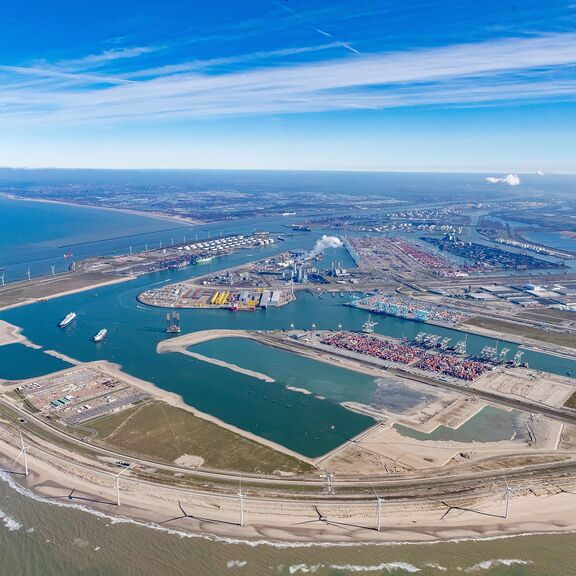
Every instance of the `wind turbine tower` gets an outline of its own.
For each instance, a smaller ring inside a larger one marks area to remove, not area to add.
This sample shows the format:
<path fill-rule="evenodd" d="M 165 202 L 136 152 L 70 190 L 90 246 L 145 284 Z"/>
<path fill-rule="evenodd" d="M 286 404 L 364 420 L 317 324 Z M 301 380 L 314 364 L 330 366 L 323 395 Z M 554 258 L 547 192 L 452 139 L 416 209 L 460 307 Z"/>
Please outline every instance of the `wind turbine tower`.
<path fill-rule="evenodd" d="M 504 473 L 504 478 L 506 486 L 505 491 L 504 489 L 505 505 L 505 511 L 504 518 L 508 518 L 509 515 L 510 497 L 513 491 L 510 487 L 506 478 L 506 476 Z"/>
<path fill-rule="evenodd" d="M 244 516 L 243 497 L 241 480 L 240 478 L 239 493 L 238 491 L 239 503 L 239 524 L 242 528 L 244 525 Z"/>
<path fill-rule="evenodd" d="M 20 432 L 21 445 L 21 449 L 16 459 L 15 459 L 11 469 L 16 465 L 22 455 L 23 455 L 24 465 L 24 474 L 27 478 L 28 474 L 28 468 L 27 455 L 28 447 L 24 445 L 26 444 L 24 442 L 22 433 Z"/>
<path fill-rule="evenodd" d="M 134 462 L 128 466 L 124 468 L 115 476 L 116 490 L 116 504 L 118 508 L 120 505 L 120 486 L 119 479 L 120 475 L 127 471 L 129 469 L 134 465 Z"/>

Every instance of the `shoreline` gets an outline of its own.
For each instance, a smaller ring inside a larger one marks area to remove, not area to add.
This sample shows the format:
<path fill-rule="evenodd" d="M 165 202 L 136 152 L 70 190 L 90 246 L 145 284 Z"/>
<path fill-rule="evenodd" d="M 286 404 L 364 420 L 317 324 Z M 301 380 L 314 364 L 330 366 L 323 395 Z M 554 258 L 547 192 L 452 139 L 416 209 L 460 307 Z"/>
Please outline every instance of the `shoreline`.
<path fill-rule="evenodd" d="M 117 284 L 135 279 L 134 277 L 117 277 L 111 277 L 111 280 L 104 280 L 100 282 L 93 282 L 76 288 L 64 289 L 62 291 L 40 297 L 28 298 L 19 302 L 2 306 L 0 304 L 0 313 L 7 310 L 58 298 L 82 292 L 101 287 Z M 27 286 L 42 282 L 54 277 L 46 276 L 26 284 Z M 9 284 L 5 288 L 7 292 L 10 288 L 14 288 L 14 284 Z"/>
<path fill-rule="evenodd" d="M 146 217 L 154 219 L 176 222 L 183 224 L 196 225 L 202 225 L 208 223 L 199 220 L 167 214 L 159 212 L 148 212 L 139 210 L 124 208 L 118 208 L 102 206 L 97 206 L 62 200 L 57 200 L 19 196 L 13 194 L 8 192 L 0 192 L 0 197 L 10 200 L 18 201 L 54 204 L 76 207 L 110 211 Z"/>
<path fill-rule="evenodd" d="M 187 350 L 179 352 L 181 353 L 201 361 L 225 368 L 235 372 L 244 374 L 254 378 L 262 380 L 269 383 L 275 383 L 274 379 L 267 375 L 259 372 L 244 368 L 234 364 Z"/>
<path fill-rule="evenodd" d="M 204 492 L 170 483 L 159 483 L 125 474 L 121 481 L 122 505 L 116 508 L 114 484 L 115 472 L 90 464 L 96 461 L 103 463 L 102 457 L 78 456 L 57 461 L 51 451 L 55 445 L 46 445 L 36 440 L 28 447 L 30 474 L 27 485 L 33 492 L 47 498 L 73 502 L 74 498 L 97 500 L 101 502 L 82 506 L 90 512 L 117 515 L 118 511 L 130 520 L 192 536 L 240 541 L 253 545 L 264 542 L 284 546 L 298 545 L 305 546 L 444 542 L 453 539 L 508 537 L 533 532 L 544 533 L 557 530 L 576 531 L 576 495 L 544 488 L 533 479 L 535 490 L 516 489 L 511 505 L 512 512 L 509 519 L 502 516 L 502 498 L 499 491 L 496 499 L 493 490 L 481 491 L 476 495 L 466 491 L 460 496 L 456 493 L 435 500 L 421 495 L 387 498 L 383 500 L 383 529 L 378 533 L 374 527 L 375 503 L 370 496 L 361 500 L 350 500 L 348 496 L 297 495 L 280 495 L 273 499 L 260 497 L 248 481 L 245 497 L 245 526 L 239 526 L 238 519 L 237 497 L 229 492 Z M 123 372 L 120 366 L 106 361 L 87 363 L 119 376 L 122 380 L 152 393 L 155 397 L 188 410 L 197 416 L 207 419 L 236 432 L 234 428 L 185 404 L 181 397 Z M 4 428 L 0 433 L 1 458 L 15 459 L 19 451 L 18 439 Z M 145 470 L 152 464 L 141 459 L 128 457 Z M 466 479 L 455 479 L 455 486 L 466 486 Z M 179 505 L 186 511 L 185 516 L 176 517 Z M 452 519 L 444 519 L 449 506 L 444 501 L 449 501 Z M 74 488 L 75 497 L 69 498 L 70 488 Z M 282 477 L 275 480 L 282 485 Z M 250 437 L 243 430 L 241 435 Z"/>
<path fill-rule="evenodd" d="M 22 334 L 22 328 L 9 323 L 3 320 L 0 320 L 0 346 L 15 344 L 21 344 L 28 347 L 36 349 L 42 349 L 42 347 L 34 343 Z"/>
<path fill-rule="evenodd" d="M 512 498 L 509 518 L 504 517 L 500 498 L 485 498 L 476 510 L 453 509 L 453 520 L 444 518 L 447 508 L 443 505 L 430 507 L 416 501 L 391 503 L 384 499 L 382 530 L 375 530 L 375 500 L 351 502 L 308 501 L 305 506 L 283 501 L 264 501 L 246 494 L 244 503 L 245 524 L 239 525 L 238 497 L 186 492 L 176 489 L 156 488 L 143 481 L 122 477 L 120 507 L 115 502 L 114 474 L 105 474 L 107 484 L 94 485 L 56 468 L 39 458 L 35 448 L 29 456 L 30 474 L 25 482 L 19 482 L 9 472 L 4 472 L 8 481 L 22 491 L 31 491 L 26 496 L 48 503 L 79 509 L 92 514 L 111 518 L 114 523 L 134 523 L 154 529 L 160 529 L 184 537 L 195 537 L 254 546 L 296 547 L 421 544 L 502 538 L 536 534 L 567 533 L 576 531 L 576 495 L 563 493 L 549 496 L 524 495 Z M 17 446 L 2 439 L 2 464 L 9 465 L 19 452 Z M 321 507 L 324 518 L 314 525 L 315 505 Z M 188 515 L 174 518 L 180 504 Z M 71 486 L 75 487 L 75 496 L 69 497 Z M 100 501 L 86 504 L 88 498 Z"/>

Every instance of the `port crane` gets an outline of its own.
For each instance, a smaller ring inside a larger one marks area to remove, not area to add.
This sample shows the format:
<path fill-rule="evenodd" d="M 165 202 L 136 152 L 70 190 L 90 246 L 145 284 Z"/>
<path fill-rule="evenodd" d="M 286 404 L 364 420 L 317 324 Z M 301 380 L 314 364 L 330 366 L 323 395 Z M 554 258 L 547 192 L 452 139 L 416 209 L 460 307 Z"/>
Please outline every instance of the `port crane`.
<path fill-rule="evenodd" d="M 371 315 L 369 315 L 369 317 L 367 321 L 362 325 L 362 332 L 368 334 L 372 334 L 374 331 L 374 327 L 378 324 L 375 322 L 371 321 Z"/>

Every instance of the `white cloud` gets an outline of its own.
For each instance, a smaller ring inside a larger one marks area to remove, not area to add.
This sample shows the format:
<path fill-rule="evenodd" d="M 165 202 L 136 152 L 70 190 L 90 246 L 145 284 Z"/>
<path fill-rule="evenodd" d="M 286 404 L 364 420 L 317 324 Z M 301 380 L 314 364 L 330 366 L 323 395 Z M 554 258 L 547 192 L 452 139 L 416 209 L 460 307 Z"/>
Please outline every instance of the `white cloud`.
<path fill-rule="evenodd" d="M 127 83 L 126 79 L 113 76 L 87 74 L 81 70 L 92 61 L 115 60 L 129 55 L 124 51 L 112 51 L 83 59 L 77 63 L 78 72 L 49 68 L 0 66 L 0 123 L 19 123 L 27 121 L 50 123 L 107 122 L 114 123 L 145 118 L 195 118 L 221 116 L 300 113 L 356 109 L 377 109 L 404 106 L 439 105 L 479 105 L 508 100 L 574 99 L 576 95 L 576 79 L 572 73 L 576 64 L 576 32 L 529 38 L 519 38 L 392 53 L 348 56 L 313 62 L 280 65 L 210 73 L 193 67 L 194 63 L 176 63 L 154 69 L 143 68 L 128 76 L 137 81 Z M 36 75 L 43 81 L 31 85 L 19 82 L 20 77 Z M 277 51 L 276 56 L 295 54 L 309 49 L 298 48 Z M 213 64 L 234 63 L 235 57 L 213 60 Z M 132 49 L 131 57 L 137 56 L 140 49 Z M 318 50 L 339 44 L 323 44 Z M 247 54 L 244 64 L 251 60 Z"/>
<path fill-rule="evenodd" d="M 521 180 L 517 174 L 509 174 L 504 177 L 487 177 L 485 180 L 490 183 L 497 184 L 505 184 L 511 186 L 517 186 L 521 184 Z"/>
<path fill-rule="evenodd" d="M 57 62 L 55 67 L 62 67 L 68 69 L 82 69 L 98 67 L 120 60 L 136 58 L 140 56 L 158 51 L 160 47 L 146 46 L 134 47 L 115 48 L 106 50 L 97 54 L 92 54 L 76 59 L 62 60 Z"/>

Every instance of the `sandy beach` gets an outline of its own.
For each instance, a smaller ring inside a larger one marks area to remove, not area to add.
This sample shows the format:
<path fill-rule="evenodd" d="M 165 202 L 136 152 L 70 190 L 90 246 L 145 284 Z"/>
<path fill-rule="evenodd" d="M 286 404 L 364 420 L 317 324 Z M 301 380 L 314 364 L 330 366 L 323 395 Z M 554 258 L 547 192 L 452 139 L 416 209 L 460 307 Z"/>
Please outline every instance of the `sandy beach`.
<path fill-rule="evenodd" d="M 275 382 L 275 380 L 265 374 L 255 371 L 243 368 L 234 364 L 200 354 L 186 350 L 180 352 L 186 355 L 201 361 L 213 364 L 240 373 L 271 383 Z"/>
<path fill-rule="evenodd" d="M 107 473 L 91 470 L 88 465 L 78 465 L 65 460 L 51 459 L 38 448 L 30 448 L 28 459 L 30 477 L 16 476 L 33 491 L 57 502 L 87 506 L 112 516 L 118 516 L 155 524 L 163 528 L 238 540 L 314 544 L 328 543 L 347 544 L 366 542 L 424 542 L 504 536 L 532 533 L 568 531 L 576 530 L 576 496 L 551 487 L 547 492 L 517 487 L 511 498 L 509 514 L 506 519 L 502 485 L 477 497 L 462 496 L 443 502 L 408 498 L 395 501 L 384 498 L 381 511 L 381 531 L 376 531 L 376 498 L 353 501 L 321 497 L 298 501 L 259 498 L 248 490 L 244 492 L 243 505 L 244 526 L 240 526 L 240 504 L 237 496 L 212 494 L 154 485 L 132 477 L 129 470 L 120 479 L 120 506 L 116 506 L 115 471 Z M 17 438 L 2 430 L 0 444 L 4 455 L 3 464 L 8 469 L 20 451 Z M 15 473 L 21 472 L 22 466 L 15 465 Z"/>
<path fill-rule="evenodd" d="M 7 322 L 0 319 L 0 346 L 17 343 L 19 343 L 35 349 L 39 349 L 42 347 L 33 343 L 21 333 L 22 329 Z"/>
<path fill-rule="evenodd" d="M 101 206 L 97 206 L 61 200 L 55 200 L 39 198 L 35 198 L 20 196 L 5 192 L 0 192 L 0 196 L 10 200 L 41 203 L 65 205 L 99 210 L 103 210 L 122 213 L 129 214 L 185 224 L 194 225 L 203 224 L 203 222 L 195 219 L 158 212 L 148 212 L 146 211 L 121 208 L 117 208 Z"/>
<path fill-rule="evenodd" d="M 184 351 L 191 346 L 216 339 L 225 338 L 242 338 L 255 339 L 253 334 L 245 330 L 217 329 L 193 332 L 161 341 L 156 348 L 159 353 Z"/>
<path fill-rule="evenodd" d="M 514 489 L 508 518 L 504 517 L 503 481 L 496 470 L 483 480 L 475 479 L 475 466 L 469 467 L 451 478 L 455 485 L 447 496 L 430 497 L 410 494 L 410 488 L 392 497 L 386 489 L 382 504 L 381 531 L 375 530 L 377 500 L 368 496 L 362 499 L 339 496 L 339 486 L 349 486 L 362 463 L 347 471 L 341 467 L 342 476 L 335 477 L 335 495 L 321 495 L 322 482 L 318 483 L 318 493 L 309 492 L 294 499 L 296 494 L 279 490 L 274 498 L 264 495 L 247 480 L 244 490 L 244 526 L 239 525 L 239 499 L 232 488 L 224 492 L 207 492 L 178 485 L 183 474 L 173 467 L 174 482 L 154 483 L 146 479 L 156 467 L 153 463 L 118 453 L 116 458 L 126 458 L 135 462 L 134 469 L 125 472 L 120 479 L 121 506 L 116 505 L 114 453 L 107 457 L 69 449 L 65 444 L 53 444 L 27 432 L 29 474 L 26 483 L 34 492 L 64 503 L 79 504 L 110 514 L 158 524 L 166 528 L 241 540 L 302 543 L 340 543 L 416 541 L 425 542 L 447 539 L 490 537 L 535 532 L 576 530 L 576 494 L 571 494 L 574 481 L 570 476 L 558 478 L 559 486 L 550 483 L 548 476 L 531 476 L 529 481 L 509 479 Z M 182 408 L 245 436 L 288 453 L 286 449 L 228 425 L 185 404 L 181 397 L 124 373 L 119 366 L 102 361 L 89 364 L 150 393 L 157 398 Z M 408 442 L 393 432 L 385 443 L 392 442 L 391 451 L 396 453 L 396 464 L 414 465 L 405 459 L 407 449 L 419 451 L 422 463 L 434 453 L 445 464 L 457 446 L 430 443 Z M 0 450 L 8 469 L 20 450 L 18 436 L 6 426 L 0 429 Z M 379 433 L 379 425 L 353 439 L 351 447 L 361 449 L 363 444 L 372 444 Z M 417 481 L 417 476 L 392 474 L 389 487 Z M 181 465 L 201 465 L 200 460 L 193 455 L 186 455 Z M 277 478 L 265 480 L 266 493 L 284 480 Z M 168 340 L 177 347 L 188 345 L 192 337 Z M 208 337 L 223 337 L 216 331 L 208 331 L 198 338 L 204 341 Z M 504 457 L 507 451 L 504 445 L 485 447 L 501 453 Z M 339 457 L 336 450 L 321 466 L 330 469 L 328 460 Z M 571 454 L 566 452 L 555 461 L 570 460 Z M 539 462 L 544 463 L 549 456 L 543 453 Z M 432 475 L 429 486 L 438 488 Z M 225 474 L 220 477 L 232 480 L 234 476 Z M 370 473 L 379 475 L 376 468 Z M 21 471 L 21 463 L 14 470 Z"/>

